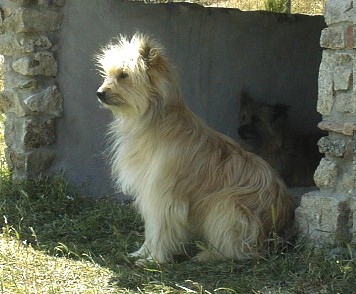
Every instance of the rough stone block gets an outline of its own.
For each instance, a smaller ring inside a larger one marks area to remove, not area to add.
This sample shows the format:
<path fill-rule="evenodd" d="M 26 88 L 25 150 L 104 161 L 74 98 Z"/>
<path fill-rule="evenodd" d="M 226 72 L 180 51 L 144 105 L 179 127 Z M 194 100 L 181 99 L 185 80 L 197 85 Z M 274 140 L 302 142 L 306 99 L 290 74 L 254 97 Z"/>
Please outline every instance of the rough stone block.
<path fill-rule="evenodd" d="M 327 25 L 333 24 L 341 22 L 345 22 L 347 21 L 354 22 L 355 16 L 355 8 L 353 4 L 353 0 L 327 0 L 326 3 L 324 14 Z"/>
<path fill-rule="evenodd" d="M 46 88 L 40 92 L 32 95 L 27 98 L 23 101 L 24 105 L 32 112 L 39 113 L 48 114 L 55 117 L 58 117 L 62 115 L 63 107 L 63 98 L 61 94 L 55 85 Z"/>
<path fill-rule="evenodd" d="M 355 192 L 356 184 L 356 171 L 355 166 L 351 166 L 350 169 L 345 172 L 341 180 L 341 187 L 342 191 L 351 196 L 356 196 L 356 190 Z"/>
<path fill-rule="evenodd" d="M 0 54 L 8 56 L 12 56 L 13 55 L 18 51 L 20 50 L 20 45 L 17 40 L 16 37 L 13 36 L 8 34 L 3 34 L 5 35 L 0 35 Z"/>
<path fill-rule="evenodd" d="M 334 90 L 338 91 L 339 90 L 347 90 L 349 89 L 352 75 L 352 68 L 350 68 L 343 66 L 338 66 L 334 68 L 333 76 L 334 86 Z"/>
<path fill-rule="evenodd" d="M 49 168 L 54 160 L 56 156 L 55 151 L 50 149 L 44 148 L 37 149 L 30 152 L 20 152 L 10 148 L 6 148 L 5 153 L 6 159 L 10 168 L 13 172 L 13 178 L 16 179 L 33 178 L 38 176 Z"/>
<path fill-rule="evenodd" d="M 50 76 L 52 77 L 56 76 L 58 68 L 57 67 L 57 63 L 52 53 L 48 52 L 37 52 L 32 57 L 28 56 L 29 57 L 23 57 L 16 60 L 12 63 L 12 67 L 14 71 L 23 75 L 27 75 L 31 76 L 40 75 Z"/>
<path fill-rule="evenodd" d="M 353 55 L 349 53 L 345 53 L 341 51 L 342 52 L 337 51 L 339 52 L 335 52 L 336 64 L 339 66 L 347 65 L 352 66 L 352 62 L 354 58 L 353 59 Z"/>
<path fill-rule="evenodd" d="M 27 173 L 30 178 L 35 177 L 39 175 L 51 167 L 52 163 L 54 160 L 56 156 L 56 152 L 53 150 L 45 148 L 41 148 L 36 150 L 29 153 L 28 156 L 26 169 L 27 167 Z"/>
<path fill-rule="evenodd" d="M 320 153 L 329 154 L 333 156 L 340 157 L 342 157 L 346 151 L 346 147 L 347 145 L 344 139 L 331 139 L 328 137 L 323 137 L 318 141 L 319 151 Z"/>
<path fill-rule="evenodd" d="M 8 115 L 4 123 L 4 134 L 5 144 L 8 146 L 14 147 L 15 145 L 15 136 L 17 135 L 16 132 L 15 120 L 13 119 L 11 115 Z"/>
<path fill-rule="evenodd" d="M 5 151 L 5 156 L 9 169 L 13 171 L 13 175 L 19 174 L 17 175 L 20 175 L 16 178 L 25 178 L 26 162 L 26 158 L 24 153 L 18 152 L 11 148 L 6 148 Z"/>
<path fill-rule="evenodd" d="M 319 165 L 316 170 L 314 174 L 314 180 L 317 187 L 321 189 L 324 188 L 329 188 L 333 189 L 336 187 L 338 171 L 338 167 L 336 163 L 330 159 L 322 158 Z"/>
<path fill-rule="evenodd" d="M 34 89 L 38 87 L 38 81 L 34 78 L 29 76 L 25 76 L 14 72 L 12 71 L 13 72 L 7 74 L 6 77 L 6 85 L 8 89 L 16 90 L 21 89 Z M 19 91 L 14 91 L 17 92 Z"/>
<path fill-rule="evenodd" d="M 34 9 L 26 8 L 21 7 L 15 11 L 8 17 L 4 20 L 4 25 L 7 32 L 24 33 L 42 32 L 51 31 L 57 31 L 60 27 L 61 22 L 62 18 L 61 14 L 57 12 L 48 10 L 44 11 L 39 11 Z"/>
<path fill-rule="evenodd" d="M 51 48 L 52 47 L 52 43 L 47 36 L 41 34 L 39 35 L 33 36 L 30 38 L 26 37 L 20 38 L 18 42 L 22 52 L 27 52 L 27 53 L 36 51 L 41 50 L 47 50 Z"/>
<path fill-rule="evenodd" d="M 22 117 L 19 117 L 11 113 L 7 113 L 9 114 L 6 116 L 5 125 L 4 123 L 5 129 L 5 142 L 8 147 L 14 148 L 17 150 L 24 150 L 23 139 L 25 131 L 26 122 L 26 118 Z"/>
<path fill-rule="evenodd" d="M 3 112 L 16 114 L 18 116 L 24 116 L 26 113 L 20 101 L 19 97 L 16 92 L 4 91 L 0 93 L 0 110 Z"/>
<path fill-rule="evenodd" d="M 312 240 L 318 245 L 330 245 L 335 246 L 350 241 L 351 236 L 350 231 L 350 219 L 351 213 L 348 201 L 348 199 L 339 199 L 328 194 L 324 194 L 319 191 L 315 191 L 302 195 L 300 207 L 297 208 L 295 212 L 295 220 L 298 233 L 300 237 L 306 237 L 311 240 Z"/>
<path fill-rule="evenodd" d="M 353 161 L 356 155 L 355 152 L 354 148 L 355 140 L 351 138 L 347 141 L 346 146 L 346 150 L 344 154 L 344 158 L 349 161 Z M 356 189 L 355 192 L 356 194 Z"/>
<path fill-rule="evenodd" d="M 323 30 L 321 34 L 320 43 L 321 47 L 325 48 L 336 49 L 341 49 L 346 48 L 345 30 L 344 26 L 339 25 L 335 27 L 328 27 Z"/>
<path fill-rule="evenodd" d="M 340 93 L 336 93 L 335 106 L 336 110 L 341 113 L 356 113 L 356 97 L 353 97 L 352 92 L 346 93 L 342 92 Z"/>
<path fill-rule="evenodd" d="M 0 112 L 3 113 L 7 111 L 12 108 L 13 108 L 14 103 L 13 100 L 12 93 L 8 92 L 0 92 Z"/>
<path fill-rule="evenodd" d="M 6 145 L 13 148 L 17 150 L 22 150 L 22 151 L 49 145 L 53 143 L 55 139 L 55 127 L 54 118 L 26 117 L 18 117 L 15 115 L 11 114 L 6 117 L 5 123 L 5 139 Z"/>
<path fill-rule="evenodd" d="M 23 142 L 24 146 L 30 148 L 38 148 L 43 146 L 47 146 L 51 144 L 55 141 L 55 124 L 53 118 L 47 119 L 41 119 L 37 117 L 32 118 L 27 118 L 26 123 L 24 137 Z"/>
<path fill-rule="evenodd" d="M 319 69 L 318 88 L 319 89 L 318 93 L 317 110 L 320 114 L 324 115 L 328 115 L 331 111 L 334 103 L 333 88 L 333 69 L 335 65 L 334 54 L 325 49 L 323 52 L 322 61 Z"/>
<path fill-rule="evenodd" d="M 5 35 L 0 35 L 0 54 L 8 56 L 11 56 L 17 53 L 26 53 L 33 52 L 36 50 L 46 50 L 52 47 L 52 43 L 47 36 L 43 35 L 34 36 L 30 38 L 26 37 L 18 38 L 13 35 L 7 34 L 3 34 Z"/>

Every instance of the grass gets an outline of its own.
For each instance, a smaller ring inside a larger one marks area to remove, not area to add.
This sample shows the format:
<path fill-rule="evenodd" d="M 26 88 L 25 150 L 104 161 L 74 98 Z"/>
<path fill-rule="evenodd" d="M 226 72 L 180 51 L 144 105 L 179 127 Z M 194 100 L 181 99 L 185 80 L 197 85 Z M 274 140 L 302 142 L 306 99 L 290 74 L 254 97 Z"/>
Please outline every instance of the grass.
<path fill-rule="evenodd" d="M 163 265 L 153 264 L 142 267 L 136 267 L 133 261 L 126 257 L 127 252 L 136 250 L 143 239 L 143 226 L 139 218 L 131 207 L 108 199 L 96 199 L 84 197 L 69 187 L 63 179 L 57 179 L 17 183 L 12 182 L 9 174 L 4 168 L 0 175 L 0 222 L 2 229 L 0 236 L 0 293 L 196 293 L 352 293 L 356 280 L 356 258 L 346 254 L 336 258 L 321 250 L 308 249 L 299 244 L 282 252 L 273 252 L 264 259 L 246 262 L 212 262 L 198 265 L 186 257 L 180 262 Z M 189 244 L 188 252 L 195 252 L 195 244 Z"/>

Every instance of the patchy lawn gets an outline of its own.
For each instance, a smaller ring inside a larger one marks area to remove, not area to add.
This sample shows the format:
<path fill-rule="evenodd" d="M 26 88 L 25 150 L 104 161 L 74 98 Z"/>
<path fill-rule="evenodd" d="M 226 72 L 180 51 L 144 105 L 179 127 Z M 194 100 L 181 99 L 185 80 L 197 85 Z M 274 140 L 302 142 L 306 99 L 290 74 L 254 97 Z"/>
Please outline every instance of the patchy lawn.
<path fill-rule="evenodd" d="M 179 262 L 164 265 L 152 264 L 141 267 L 134 266 L 134 261 L 127 258 L 127 252 L 136 250 L 143 240 L 143 226 L 139 218 L 130 206 L 118 203 L 110 199 L 96 199 L 84 197 L 72 189 L 61 179 L 20 183 L 12 183 L 8 172 L 2 171 L 0 179 L 0 247 L 0 293 L 294 293 L 355 293 L 356 277 L 356 258 L 347 252 L 337 258 L 329 255 L 321 250 L 307 249 L 300 244 L 280 252 L 273 252 L 265 259 L 240 263 L 231 261 L 200 264 L 192 262 L 189 257 L 196 252 L 196 243 L 188 244 L 187 253 Z"/>

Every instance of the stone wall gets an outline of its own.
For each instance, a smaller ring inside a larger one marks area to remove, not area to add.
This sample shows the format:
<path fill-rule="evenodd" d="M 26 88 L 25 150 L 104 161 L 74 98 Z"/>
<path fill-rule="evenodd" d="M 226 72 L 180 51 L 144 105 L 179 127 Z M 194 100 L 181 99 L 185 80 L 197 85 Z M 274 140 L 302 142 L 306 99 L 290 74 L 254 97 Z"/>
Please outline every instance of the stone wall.
<path fill-rule="evenodd" d="M 58 34 L 63 18 L 60 9 L 64 4 L 64 0 L 0 0 L 1 13 L 0 18 L 0 54 L 4 56 L 1 69 L 4 80 L 4 87 L 0 93 L 0 111 L 6 113 L 5 131 L 6 153 L 7 160 L 13 171 L 14 177 L 18 179 L 38 176 L 51 165 L 56 156 L 54 147 L 55 137 L 55 126 L 56 118 L 62 116 L 63 102 L 62 96 L 56 85 L 56 77 L 58 69 L 56 55 L 59 41 Z"/>
<path fill-rule="evenodd" d="M 328 131 L 328 136 L 321 139 L 318 144 L 320 152 L 324 153 L 325 155 L 315 173 L 314 178 L 316 185 L 321 190 L 303 195 L 301 205 L 296 211 L 296 218 L 301 235 L 315 240 L 317 244 L 336 246 L 351 242 L 356 243 L 356 138 L 355 134 L 356 126 L 356 16 L 355 0 L 328 0 L 325 12 L 325 19 L 328 26 L 322 32 L 320 42 L 324 49 L 319 72 L 319 91 L 317 109 L 323 118 L 319 125 L 321 129 Z"/>

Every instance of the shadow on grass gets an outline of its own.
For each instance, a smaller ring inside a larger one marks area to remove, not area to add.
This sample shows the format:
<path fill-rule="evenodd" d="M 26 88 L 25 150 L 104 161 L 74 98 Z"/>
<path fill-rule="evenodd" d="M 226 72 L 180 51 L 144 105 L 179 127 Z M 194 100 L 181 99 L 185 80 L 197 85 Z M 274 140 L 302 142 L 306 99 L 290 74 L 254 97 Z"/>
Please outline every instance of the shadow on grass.
<path fill-rule="evenodd" d="M 143 241 L 143 225 L 139 217 L 129 205 L 122 204 L 112 199 L 83 197 L 68 186 L 64 179 L 54 179 L 50 181 L 31 181 L 20 183 L 13 183 L 8 174 L 2 174 L 0 185 L 0 216 L 4 216 L 4 225 L 11 226 L 21 240 L 32 245 L 32 247 L 53 256 L 63 256 L 70 259 L 87 260 L 109 269 L 114 273 L 112 280 L 113 286 L 119 290 L 128 289 L 135 291 L 168 293 L 175 292 L 206 293 L 316 293 L 322 291 L 326 293 L 350 293 L 350 285 L 356 284 L 355 265 L 355 258 L 336 259 L 327 257 L 323 252 L 306 250 L 300 245 L 284 252 L 272 253 L 265 259 L 241 263 L 235 262 L 215 262 L 200 264 L 190 261 L 189 257 L 196 250 L 194 244 L 188 245 L 187 256 L 183 261 L 164 265 L 152 264 L 142 267 L 136 267 L 133 262 L 126 257 L 128 252 L 136 250 Z"/>

